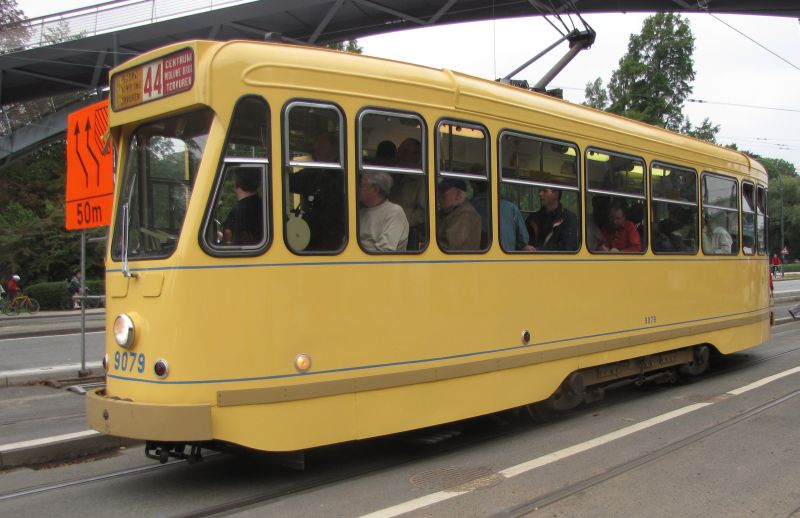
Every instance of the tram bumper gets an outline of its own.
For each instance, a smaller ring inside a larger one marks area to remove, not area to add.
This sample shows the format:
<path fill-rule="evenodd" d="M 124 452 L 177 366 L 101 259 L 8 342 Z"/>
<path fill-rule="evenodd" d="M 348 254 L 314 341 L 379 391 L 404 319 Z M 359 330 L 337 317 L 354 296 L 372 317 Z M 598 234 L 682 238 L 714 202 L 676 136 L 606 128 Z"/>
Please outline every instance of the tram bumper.
<path fill-rule="evenodd" d="M 86 420 L 90 427 L 105 434 L 129 438 L 156 441 L 172 441 L 191 442 L 212 440 L 211 405 L 206 404 L 176 405 L 148 404 L 107 397 L 104 389 L 100 388 L 86 393 Z"/>

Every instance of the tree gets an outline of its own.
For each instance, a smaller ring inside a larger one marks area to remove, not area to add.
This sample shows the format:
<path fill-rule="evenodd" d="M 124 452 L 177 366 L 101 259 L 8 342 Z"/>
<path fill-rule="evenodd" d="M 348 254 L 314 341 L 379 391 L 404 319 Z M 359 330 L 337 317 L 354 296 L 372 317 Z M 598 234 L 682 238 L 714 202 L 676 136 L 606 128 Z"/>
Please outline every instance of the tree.
<path fill-rule="evenodd" d="M 14 272 L 24 276 L 24 283 L 28 285 L 38 282 L 64 280 L 79 263 L 80 255 L 80 234 L 64 230 L 65 141 L 62 139 L 42 147 L 0 170 L 0 255 L 0 278 L 4 278 Z M 93 244 L 87 247 L 87 278 L 100 278 L 104 273 L 102 244 Z M 104 228 L 90 230 L 89 235 L 103 235 Z"/>
<path fill-rule="evenodd" d="M 329 44 L 325 46 L 327 47 L 336 50 L 344 51 L 359 54 L 363 54 L 363 48 L 359 46 L 357 39 L 353 39 Z"/>
<path fill-rule="evenodd" d="M 716 135 L 719 131 L 720 127 L 719 125 L 715 125 L 707 118 L 705 118 L 700 126 L 695 127 L 687 120 L 680 132 L 701 140 L 705 140 L 716 144 Z"/>
<path fill-rule="evenodd" d="M 688 20 L 675 13 L 659 13 L 645 19 L 641 32 L 630 36 L 627 53 L 619 60 L 619 66 L 612 74 L 607 90 L 603 90 L 601 78 L 586 84 L 585 94 L 587 100 L 584 104 L 675 131 L 681 131 L 693 136 L 713 141 L 720 127 L 706 119 L 698 128 L 693 128 L 683 115 L 684 103 L 692 91 L 691 83 L 695 77 L 693 57 L 694 39 Z"/>
<path fill-rule="evenodd" d="M 0 53 L 6 53 L 24 46 L 30 34 L 30 29 L 21 23 L 26 19 L 24 13 L 18 6 L 16 0 L 0 0 L 0 26 L 2 26 L 2 30 L 0 30 Z"/>
<path fill-rule="evenodd" d="M 602 79 L 598 77 L 595 81 L 586 84 L 585 94 L 586 102 L 583 104 L 599 110 L 607 110 L 609 103 L 608 96 L 602 82 Z"/>
<path fill-rule="evenodd" d="M 767 213 L 769 218 L 768 235 L 768 253 L 772 254 L 780 252 L 785 242 L 790 245 L 792 258 L 798 257 L 800 250 L 800 177 L 794 165 L 786 160 L 763 157 L 752 153 L 745 152 L 761 163 L 767 171 L 769 180 L 769 187 Z M 783 242 L 781 242 L 781 217 L 783 221 Z"/>

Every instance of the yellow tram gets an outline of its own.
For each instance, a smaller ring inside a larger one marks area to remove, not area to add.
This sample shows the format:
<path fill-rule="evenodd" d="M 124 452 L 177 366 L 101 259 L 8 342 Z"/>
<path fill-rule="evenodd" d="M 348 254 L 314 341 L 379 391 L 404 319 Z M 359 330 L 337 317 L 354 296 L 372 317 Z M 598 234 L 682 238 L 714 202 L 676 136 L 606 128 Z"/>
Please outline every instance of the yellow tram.
<path fill-rule="evenodd" d="M 148 441 L 148 451 L 180 455 L 184 444 L 230 443 L 266 451 L 289 451 L 394 433 L 536 403 L 557 409 L 576 406 L 596 389 L 622 377 L 680 371 L 696 374 L 705 368 L 710 352 L 731 353 L 764 343 L 770 332 L 770 291 L 766 264 L 767 176 L 761 165 L 737 152 L 518 88 L 455 73 L 323 49 L 269 43 L 189 41 L 149 52 L 111 71 L 110 129 L 117 152 L 115 215 L 107 258 L 107 385 L 87 397 L 87 422 L 101 432 Z M 376 216 L 375 206 L 392 208 L 391 214 Z"/>

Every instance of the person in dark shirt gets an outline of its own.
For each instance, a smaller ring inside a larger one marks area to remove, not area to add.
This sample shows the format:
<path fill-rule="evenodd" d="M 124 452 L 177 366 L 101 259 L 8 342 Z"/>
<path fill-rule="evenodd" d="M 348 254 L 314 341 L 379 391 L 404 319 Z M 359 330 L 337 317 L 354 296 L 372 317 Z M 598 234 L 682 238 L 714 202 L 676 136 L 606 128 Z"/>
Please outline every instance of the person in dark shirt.
<path fill-rule="evenodd" d="M 223 242 L 227 245 L 254 245 L 260 243 L 263 237 L 263 203 L 257 192 L 259 187 L 260 169 L 251 167 L 240 167 L 234 173 L 234 189 L 237 200 L 227 217 L 223 225 Z"/>
<path fill-rule="evenodd" d="M 562 191 L 548 188 L 539 188 L 539 195 L 541 206 L 539 210 L 528 217 L 526 221 L 529 231 L 529 243 L 533 250 L 540 251 L 576 251 L 578 247 L 578 224 L 576 215 L 562 206 L 561 201 Z"/>
<path fill-rule="evenodd" d="M 310 232 L 310 239 L 305 251 L 334 251 L 343 247 L 346 230 L 346 208 L 344 171 L 340 168 L 308 167 L 289 176 L 290 192 L 302 195 L 300 206 L 303 219 L 307 222 Z M 328 164 L 339 164 L 339 148 L 338 135 L 331 133 L 324 133 L 318 137 L 315 143 L 313 155 L 314 162 Z"/>

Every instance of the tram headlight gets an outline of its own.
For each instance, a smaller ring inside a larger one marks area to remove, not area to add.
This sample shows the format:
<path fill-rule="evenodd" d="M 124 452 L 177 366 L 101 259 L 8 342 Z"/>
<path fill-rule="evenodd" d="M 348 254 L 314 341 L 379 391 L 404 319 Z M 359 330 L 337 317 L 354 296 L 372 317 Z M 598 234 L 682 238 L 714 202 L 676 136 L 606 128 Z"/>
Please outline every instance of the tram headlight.
<path fill-rule="evenodd" d="M 115 340 L 119 346 L 127 349 L 133 346 L 135 339 L 135 327 L 132 319 L 127 314 L 121 314 L 116 317 L 113 326 L 113 331 Z"/>

